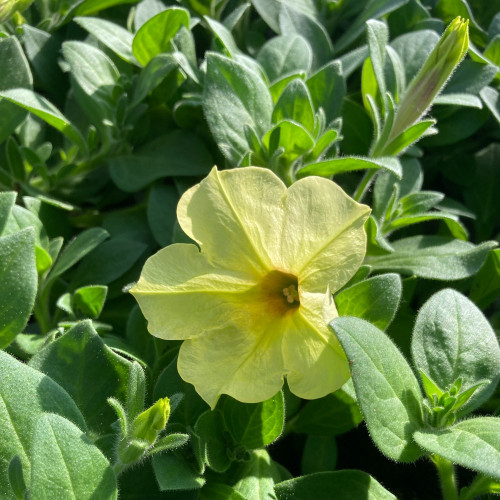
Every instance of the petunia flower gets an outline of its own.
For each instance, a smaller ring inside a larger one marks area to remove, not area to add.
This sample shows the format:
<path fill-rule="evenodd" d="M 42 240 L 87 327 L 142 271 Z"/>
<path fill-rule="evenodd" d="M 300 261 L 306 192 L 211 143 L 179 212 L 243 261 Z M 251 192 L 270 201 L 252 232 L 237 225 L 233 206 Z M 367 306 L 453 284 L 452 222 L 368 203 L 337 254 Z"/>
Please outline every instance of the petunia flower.
<path fill-rule="evenodd" d="M 280 390 L 286 377 L 290 390 L 299 397 L 310 399 L 319 398 L 340 388 L 349 379 L 349 367 L 344 353 L 336 337 L 327 327 L 327 322 L 338 315 L 330 295 L 350 279 L 364 260 L 366 237 L 363 226 L 369 214 L 369 207 L 356 203 L 336 184 L 324 178 L 310 177 L 297 181 L 289 188 L 270 170 L 255 166 L 225 171 L 212 170 L 206 178 L 183 194 L 177 209 L 178 220 L 184 232 L 198 244 L 172 244 L 148 259 L 138 282 L 131 290 L 148 322 L 148 329 L 156 337 L 171 340 L 183 340 L 178 357 L 178 371 L 184 380 L 194 385 L 201 397 L 213 408 L 221 394 L 227 394 L 243 402 L 258 402 L 268 399 Z"/>

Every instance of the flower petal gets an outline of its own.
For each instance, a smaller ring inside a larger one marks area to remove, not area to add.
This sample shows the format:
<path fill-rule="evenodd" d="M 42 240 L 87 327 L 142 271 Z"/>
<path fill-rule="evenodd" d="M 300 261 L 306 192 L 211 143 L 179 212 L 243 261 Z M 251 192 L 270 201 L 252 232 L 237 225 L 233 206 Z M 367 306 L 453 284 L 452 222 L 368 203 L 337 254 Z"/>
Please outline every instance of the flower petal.
<path fill-rule="evenodd" d="M 348 362 L 337 338 L 328 328 L 323 317 L 332 319 L 337 315 L 335 307 L 330 299 L 329 303 L 325 304 L 325 295 L 306 293 L 301 296 L 301 304 L 298 312 L 293 317 L 293 324 L 284 335 L 283 344 L 283 355 L 287 372 L 287 380 L 291 392 L 300 397 L 307 399 L 314 399 L 322 397 L 340 388 L 350 377 Z"/>
<path fill-rule="evenodd" d="M 244 293 L 256 285 L 252 277 L 245 274 L 214 268 L 196 246 L 191 244 L 173 244 L 163 249 L 148 259 L 138 282 L 130 291 L 137 300 L 144 315 L 148 321 L 148 330 L 155 336 L 170 340 L 176 340 L 192 338 L 204 332 L 235 320 L 240 315 L 241 305 L 244 300 Z"/>
<path fill-rule="evenodd" d="M 188 190 L 182 197 L 178 205 L 177 213 L 179 222 L 182 228 L 193 240 L 197 241 L 210 262 L 215 262 L 227 269 L 246 269 L 250 271 L 260 273 L 273 267 L 272 263 L 279 251 L 279 234 L 282 224 L 283 210 L 282 199 L 287 189 L 278 177 L 269 170 L 256 167 L 248 167 L 220 172 L 214 167 L 211 172 L 202 182 Z"/>
<path fill-rule="evenodd" d="M 370 212 L 370 208 L 354 201 L 338 186 L 330 180 L 318 177 L 307 177 L 296 182 L 289 188 L 285 202 L 285 212 L 281 246 L 284 269 L 298 276 L 300 286 L 307 292 L 324 293 L 329 283 L 333 293 L 343 286 L 352 276 L 362 263 L 366 249 L 366 236 L 363 226 Z"/>
<path fill-rule="evenodd" d="M 242 402 L 253 403 L 268 399 L 278 392 L 282 386 L 284 370 L 281 348 L 282 337 L 279 324 L 261 323 L 263 327 L 260 331 L 256 328 L 251 330 L 238 328 L 229 326 L 208 332 L 202 336 L 183 342 L 179 352 L 178 365 L 178 372 L 184 380 L 194 385 L 197 392 L 213 409 L 221 394 L 227 394 Z"/>

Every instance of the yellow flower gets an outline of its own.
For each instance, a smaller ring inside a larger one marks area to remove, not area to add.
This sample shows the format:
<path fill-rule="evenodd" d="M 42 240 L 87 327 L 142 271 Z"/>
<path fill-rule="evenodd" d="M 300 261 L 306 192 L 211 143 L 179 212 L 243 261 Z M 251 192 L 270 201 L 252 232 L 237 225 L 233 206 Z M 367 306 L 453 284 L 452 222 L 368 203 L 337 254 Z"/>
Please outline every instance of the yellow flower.
<path fill-rule="evenodd" d="M 184 340 L 179 352 L 178 370 L 184 380 L 193 384 L 200 395 L 213 408 L 222 393 L 244 402 L 258 402 L 268 399 L 281 389 L 285 375 L 291 391 L 298 396 L 309 399 L 319 398 L 340 388 L 349 378 L 348 362 L 336 337 L 327 327 L 327 322 L 338 315 L 329 290 L 336 291 L 349 280 L 363 261 L 366 244 L 364 225 L 370 209 L 354 201 L 336 184 L 324 178 L 310 177 L 300 180 L 287 189 L 281 180 L 269 170 L 255 166 L 225 171 L 213 170 L 203 181 L 186 192 L 179 202 L 177 213 L 180 226 L 200 247 L 190 244 L 173 244 L 161 250 L 146 262 L 140 279 L 131 291 L 137 300 L 148 322 L 149 331 L 155 336 L 170 340 Z"/>

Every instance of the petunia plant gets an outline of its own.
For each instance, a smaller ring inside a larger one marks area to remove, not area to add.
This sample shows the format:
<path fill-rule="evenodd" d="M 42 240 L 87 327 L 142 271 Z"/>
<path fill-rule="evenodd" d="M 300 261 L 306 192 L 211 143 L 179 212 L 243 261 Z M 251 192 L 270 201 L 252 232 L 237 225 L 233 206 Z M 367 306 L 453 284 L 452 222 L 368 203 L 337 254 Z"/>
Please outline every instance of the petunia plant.
<path fill-rule="evenodd" d="M 0 499 L 213 500 L 422 499 L 471 500 L 500 494 L 500 312 L 500 168 L 500 9 L 497 1 L 463 0 L 0 0 Z"/>

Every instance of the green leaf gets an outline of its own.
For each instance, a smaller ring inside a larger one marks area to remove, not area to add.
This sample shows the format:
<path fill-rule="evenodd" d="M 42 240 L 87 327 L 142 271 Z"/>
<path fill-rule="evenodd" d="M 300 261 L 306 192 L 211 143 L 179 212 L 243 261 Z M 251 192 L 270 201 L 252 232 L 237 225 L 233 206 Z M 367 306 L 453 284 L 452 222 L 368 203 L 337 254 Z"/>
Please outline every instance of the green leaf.
<path fill-rule="evenodd" d="M 288 84 L 278 99 L 273 111 L 272 118 L 273 123 L 277 123 L 283 120 L 290 120 L 299 123 L 311 133 L 314 129 L 314 112 L 311 97 L 305 83 L 300 79 L 295 79 Z"/>
<path fill-rule="evenodd" d="M 0 61 L 2 61 L 2 71 L 0 75 L 0 91 L 7 90 L 13 88 L 32 88 L 33 84 L 33 79 L 27 59 L 19 42 L 15 36 L 0 38 Z M 26 117 L 26 112 L 14 104 L 5 100 L 0 100 L 0 142 L 4 141 Z"/>
<path fill-rule="evenodd" d="M 21 333 L 31 314 L 38 288 L 38 279 L 35 256 L 35 239 L 33 230 L 28 228 L 11 235 L 0 237 L 0 348 L 4 348 L 12 342 L 17 334 Z"/>
<path fill-rule="evenodd" d="M 433 208 L 444 199 L 444 194 L 439 192 L 427 191 L 421 191 L 417 192 L 414 192 L 400 198 L 397 209 L 400 214 L 403 215 L 421 214 Z"/>
<path fill-rule="evenodd" d="M 59 256 L 47 277 L 47 282 L 55 279 L 73 266 L 89 253 L 101 244 L 105 240 L 109 237 L 109 233 L 103 229 L 98 227 L 95 227 L 84 230 L 68 243 Z"/>
<path fill-rule="evenodd" d="M 271 443 L 277 439 L 283 430 L 284 422 L 284 401 L 282 392 L 281 391 L 268 400 L 260 403 L 245 404 L 228 397 L 227 397 L 222 408 L 225 425 L 236 443 L 240 444 L 247 449 L 254 449 L 263 447 Z"/>
<path fill-rule="evenodd" d="M 13 192 L 0 192 L 0 235 L 2 235 L 5 227 L 7 225 L 10 214 L 13 207 L 16 199 L 17 193 L 12 191 Z"/>
<path fill-rule="evenodd" d="M 408 2 L 408 0 L 370 0 L 365 6 L 362 11 L 354 21 L 350 22 L 349 27 L 341 37 L 336 40 L 335 47 L 335 52 L 337 53 L 342 52 L 364 32 L 366 21 L 370 19 L 377 19 L 397 9 Z"/>
<path fill-rule="evenodd" d="M 171 176 L 205 176 L 213 165 L 213 159 L 203 142 L 194 134 L 186 130 L 174 130 L 157 138 L 140 148 L 131 155 L 115 157 L 109 161 L 111 178 L 120 189 L 129 192 L 136 192 L 155 180 Z"/>
<path fill-rule="evenodd" d="M 395 138 L 388 144 L 384 146 L 382 154 L 388 156 L 394 156 L 401 152 L 425 136 L 435 132 L 431 127 L 436 124 L 436 120 L 432 119 L 423 120 L 409 127 Z"/>
<path fill-rule="evenodd" d="M 341 107 L 346 91 L 346 84 L 342 69 L 342 65 L 337 61 L 331 61 L 324 66 L 306 80 L 306 84 L 309 90 L 310 94 L 315 110 L 323 109 L 326 117 L 326 124 L 330 123 L 339 116 Z"/>
<path fill-rule="evenodd" d="M 475 95 L 466 93 L 444 93 L 439 95 L 434 99 L 433 103 L 437 105 L 443 105 L 460 106 L 476 108 L 481 109 L 483 106 L 480 98 Z"/>
<path fill-rule="evenodd" d="M 340 316 L 354 316 L 365 320 L 371 323 L 381 330 L 385 330 L 392 321 L 397 311 L 401 299 L 402 289 L 402 285 L 400 276 L 396 274 L 384 274 L 363 281 L 343 290 L 335 296 L 335 303 Z"/>
<path fill-rule="evenodd" d="M 378 90 L 383 100 L 385 97 L 386 87 L 384 71 L 386 56 L 386 48 L 389 38 L 388 28 L 385 23 L 375 20 L 368 20 L 366 24 L 368 44 L 369 49 L 370 59 Z M 372 94 L 372 97 L 376 98 L 376 94 Z"/>
<path fill-rule="evenodd" d="M 128 4 L 132 4 L 137 3 L 138 0 L 83 0 L 76 8 L 74 14 L 81 16 L 85 16 L 89 14 L 93 14 L 114 6 L 117 5 Z"/>
<path fill-rule="evenodd" d="M 208 26 L 220 43 L 226 50 L 226 52 L 231 58 L 235 58 L 240 52 L 236 43 L 232 35 L 231 31 L 222 24 L 207 16 L 204 16 L 204 19 Z"/>
<path fill-rule="evenodd" d="M 480 92 L 480 96 L 483 101 L 494 117 L 500 125 L 500 93 L 495 89 L 491 87 L 484 87 Z"/>
<path fill-rule="evenodd" d="M 480 382 L 490 382 L 477 390 L 474 395 L 464 408 L 465 412 L 470 412 L 489 398 L 495 389 L 500 376 L 500 349 L 495 333 L 482 313 L 471 301 L 453 289 L 445 289 L 433 295 L 420 310 L 416 320 L 412 338 L 412 354 L 416 367 L 426 373 L 444 391 L 456 381 L 460 376 L 463 380 L 463 390 L 473 386 Z"/>
<path fill-rule="evenodd" d="M 278 500 L 316 500 L 330 494 L 329 492 L 335 492 L 335 500 L 350 500 L 354 499 L 379 500 L 395 500 L 396 498 L 379 483 L 367 473 L 355 470 L 343 470 L 332 472 L 320 472 L 288 480 L 277 484 L 275 490 Z"/>
<path fill-rule="evenodd" d="M 168 453 L 154 454 L 152 461 L 153 468 L 160 491 L 191 490 L 200 489 L 205 483 L 205 479 L 193 469 L 190 463 L 174 454 Z"/>
<path fill-rule="evenodd" d="M 279 18 L 280 33 L 285 36 L 289 36 L 293 34 L 298 34 L 304 37 L 308 42 L 312 50 L 312 68 L 317 69 L 327 63 L 332 59 L 333 49 L 330 38 L 325 28 L 315 18 L 303 13 L 282 1 Z"/>
<path fill-rule="evenodd" d="M 171 47 L 171 41 L 182 25 L 189 29 L 190 18 L 189 13 L 186 9 L 178 7 L 170 7 L 154 16 L 142 25 L 138 30 L 134 37 L 132 44 L 132 50 L 134 55 L 138 62 L 144 66 L 155 56 L 161 53 L 170 51 Z"/>
<path fill-rule="evenodd" d="M 470 298 L 479 308 L 484 309 L 490 305 L 500 294 L 500 249 L 490 251 L 483 265 L 475 277 L 471 287 Z"/>
<path fill-rule="evenodd" d="M 366 264 L 371 265 L 374 271 L 391 271 L 409 275 L 414 275 L 424 278 L 442 280 L 457 280 L 473 276 L 479 269 L 489 251 L 496 246 L 496 242 L 486 242 L 476 246 L 467 242 L 452 238 L 437 236 L 414 236 L 391 243 L 395 252 L 383 255 L 372 256 L 366 257 Z"/>
<path fill-rule="evenodd" d="M 418 30 L 413 32 L 403 34 L 392 41 L 390 45 L 397 52 L 404 64 L 405 78 L 409 83 L 416 75 L 425 62 L 440 38 L 438 34 L 432 30 Z"/>
<path fill-rule="evenodd" d="M 287 75 L 294 74 L 300 71 L 308 72 L 311 66 L 312 60 L 312 53 L 310 45 L 304 37 L 298 34 L 289 36 L 278 36 L 273 38 L 264 44 L 257 55 L 256 59 L 262 66 L 270 82 L 274 83 Z"/>
<path fill-rule="evenodd" d="M 240 493 L 247 500 L 267 500 L 274 497 L 274 485 L 279 475 L 275 466 L 266 450 L 254 450 L 251 454 L 250 459 L 245 463 L 241 472 L 243 476 L 234 486 L 234 489 Z"/>
<path fill-rule="evenodd" d="M 305 405 L 296 416 L 291 424 L 293 432 L 300 433 L 305 433 L 309 435 L 323 437 L 343 434 L 356 427 L 363 419 L 355 400 L 341 389 L 320 399 L 309 401 Z"/>
<path fill-rule="evenodd" d="M 232 461 L 228 454 L 228 445 L 225 435 L 224 419 L 221 411 L 217 409 L 213 411 L 208 410 L 199 417 L 195 425 L 194 430 L 200 441 L 201 452 L 205 462 L 210 468 L 217 472 L 225 472 L 230 466 Z"/>
<path fill-rule="evenodd" d="M 159 54 L 151 59 L 140 73 L 135 86 L 131 106 L 135 105 L 143 101 L 145 97 L 161 83 L 171 71 L 175 70 L 178 66 L 178 63 L 173 54 Z"/>
<path fill-rule="evenodd" d="M 29 89 L 21 88 L 0 91 L 0 96 L 29 111 L 65 135 L 77 145 L 83 152 L 87 152 L 87 146 L 81 134 L 78 130 L 56 107 L 43 97 Z"/>
<path fill-rule="evenodd" d="M 292 121 L 287 120 L 283 120 L 269 130 L 262 139 L 262 143 L 268 151 L 271 157 L 277 149 L 282 148 L 284 149 L 282 156 L 289 164 L 300 156 L 310 151 L 314 148 L 314 140 L 310 133 L 301 125 Z"/>
<path fill-rule="evenodd" d="M 135 264 L 144 253 L 147 248 L 146 243 L 119 236 L 116 236 L 103 243 L 89 254 L 81 263 L 74 275 L 71 283 L 73 287 L 76 287 L 98 283 L 102 285 L 108 285 L 122 276 Z M 120 258 L 116 258 L 119 254 Z"/>
<path fill-rule="evenodd" d="M 273 106 L 271 96 L 267 87 L 261 76 L 241 64 L 214 53 L 207 53 L 207 71 L 204 90 L 203 107 L 206 119 L 213 136 L 220 150 L 231 162 L 234 166 L 238 164 L 249 148 L 245 133 L 245 125 L 253 128 L 259 137 L 263 136 L 270 127 Z"/>
<path fill-rule="evenodd" d="M 55 413 L 70 419 L 82 429 L 86 430 L 85 422 L 75 403 L 64 389 L 45 374 L 41 373 L 18 361 L 13 357 L 0 350 L 0 420 L 2 424 L 0 428 L 0 457 L 0 498 L 12 499 L 8 476 L 8 464 L 15 455 L 19 455 L 22 464 L 24 477 L 26 482 L 30 475 L 30 454 L 33 433 L 37 419 L 45 413 Z"/>
<path fill-rule="evenodd" d="M 413 462 L 421 455 L 421 451 L 412 440 L 412 433 L 423 427 L 422 404 L 422 395 L 416 378 L 402 354 L 387 336 L 376 327 L 361 319 L 350 317 L 340 317 L 334 319 L 330 324 L 342 345 L 349 361 L 356 394 L 370 434 L 375 443 L 382 453 L 391 459 L 403 462 Z"/>
<path fill-rule="evenodd" d="M 311 175 L 317 175 L 326 177 L 340 173 L 345 172 L 367 169 L 383 169 L 392 172 L 397 178 L 401 178 L 402 174 L 401 164 L 397 158 L 385 157 L 371 158 L 347 156 L 309 164 L 301 168 L 297 173 L 297 178 L 302 178 Z"/>
<path fill-rule="evenodd" d="M 219 484 L 211 482 L 205 485 L 200 492 L 199 499 L 202 500 L 247 500 L 241 494 L 229 486 L 225 484 Z"/>
<path fill-rule="evenodd" d="M 93 17 L 77 17 L 73 20 L 98 39 L 102 43 L 113 51 L 122 59 L 133 64 L 138 64 L 132 52 L 132 47 L 133 35 L 127 30 L 116 24 L 101 18 Z"/>
<path fill-rule="evenodd" d="M 480 417 L 462 421 L 453 426 L 442 429 L 429 429 L 417 431 L 414 436 L 416 442 L 423 448 L 429 452 L 434 453 L 455 463 L 474 470 L 496 479 L 500 479 L 500 419 L 492 417 Z"/>
<path fill-rule="evenodd" d="M 115 353 L 106 346 L 92 326 L 91 322 L 87 320 L 78 323 L 64 335 L 37 353 L 30 361 L 29 365 L 47 374 L 64 388 L 73 398 L 84 415 L 89 428 L 97 434 L 104 434 L 109 432 L 109 427 L 116 419 L 114 412 L 107 402 L 109 396 L 124 401 L 126 398 L 129 374 L 131 367 L 131 363 Z"/>
<path fill-rule="evenodd" d="M 173 235 L 176 218 L 176 209 L 179 197 L 178 193 L 173 185 L 154 184 L 151 188 L 148 201 L 147 212 L 148 222 L 156 242 L 163 247 L 173 242 Z"/>
<path fill-rule="evenodd" d="M 98 496 L 101 500 L 116 499 L 118 495 L 116 477 L 108 461 L 100 451 L 82 431 L 72 423 L 59 415 L 43 415 L 36 421 L 31 451 L 32 460 L 31 481 L 29 496 L 34 500 L 45 500 L 49 498 L 73 498 L 90 500 Z"/>
<path fill-rule="evenodd" d="M 78 315 L 80 313 L 85 317 L 93 319 L 97 319 L 101 312 L 107 295 L 108 287 L 99 285 L 93 285 L 91 286 L 83 287 L 76 290 L 74 293 L 72 301 L 72 310 Z"/>
<path fill-rule="evenodd" d="M 319 472 L 332 471 L 335 469 L 337 461 L 337 448 L 335 436 L 308 436 L 304 448 L 301 461 L 301 470 L 303 474 L 310 474 Z"/>

